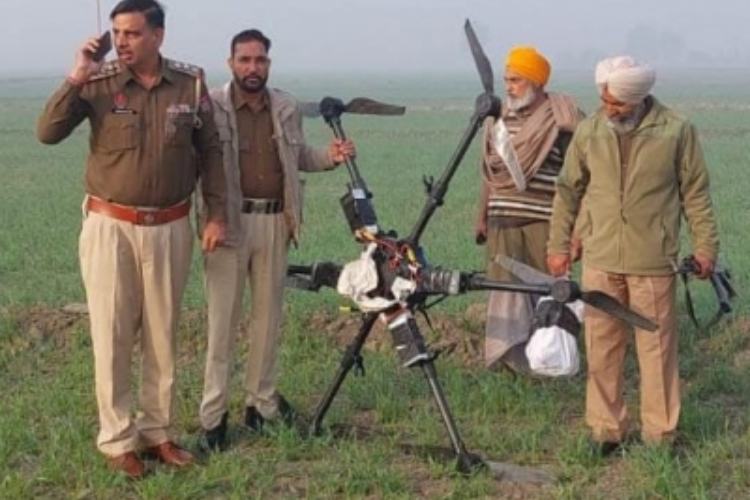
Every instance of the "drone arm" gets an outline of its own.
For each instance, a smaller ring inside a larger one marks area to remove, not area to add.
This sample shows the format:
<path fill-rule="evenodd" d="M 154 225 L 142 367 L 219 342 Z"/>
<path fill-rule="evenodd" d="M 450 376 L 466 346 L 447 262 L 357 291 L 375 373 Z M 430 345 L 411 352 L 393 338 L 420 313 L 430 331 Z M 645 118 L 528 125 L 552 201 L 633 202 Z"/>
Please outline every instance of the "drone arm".
<path fill-rule="evenodd" d="M 465 291 L 472 291 L 487 290 L 500 291 L 517 292 L 529 294 L 544 295 L 548 295 L 552 292 L 549 284 L 518 283 L 514 282 L 502 281 L 490 279 L 483 275 L 470 275 L 466 281 L 465 286 Z"/>
<path fill-rule="evenodd" d="M 322 287 L 336 288 L 339 276 L 343 267 L 333 262 L 317 262 L 309 266 L 299 265 L 289 265 L 287 269 L 287 277 L 292 285 L 297 288 L 301 288 L 306 290 L 317 291 Z"/>
<path fill-rule="evenodd" d="M 438 207 L 442 205 L 450 182 L 466 152 L 478 130 L 482 118 L 475 113 L 460 142 L 443 173 L 441 177 L 435 185 L 429 189 L 428 197 L 418 219 L 409 235 L 405 241 L 414 248 L 418 247 L 420 238 L 432 216 Z"/>
<path fill-rule="evenodd" d="M 353 187 L 364 189 L 368 194 L 369 192 L 365 182 L 361 175 L 358 167 L 354 158 L 347 158 L 344 163 L 349 174 Z M 346 141 L 348 139 L 344 130 L 339 115 L 325 121 L 327 121 L 333 132 L 335 138 Z"/>

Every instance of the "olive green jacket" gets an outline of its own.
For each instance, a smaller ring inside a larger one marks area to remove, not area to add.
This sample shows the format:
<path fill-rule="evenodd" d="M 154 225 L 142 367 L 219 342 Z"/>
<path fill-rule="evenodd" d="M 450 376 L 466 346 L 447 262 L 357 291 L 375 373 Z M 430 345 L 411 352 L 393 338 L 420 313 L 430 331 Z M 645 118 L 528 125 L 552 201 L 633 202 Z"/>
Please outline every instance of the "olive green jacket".
<path fill-rule="evenodd" d="M 628 166 L 621 167 L 617 136 L 608 124 L 608 119 L 601 110 L 581 122 L 574 135 L 557 182 L 557 191 L 554 199 L 548 250 L 550 254 L 568 254 L 570 237 L 579 209 L 583 211 L 583 263 L 604 271 L 624 274 L 659 275 L 672 273 L 677 269 L 681 215 L 686 216 L 694 252 L 711 259 L 716 260 L 719 243 L 709 190 L 709 178 L 695 126 L 651 97 L 653 105 L 633 134 Z M 585 194 L 586 202 L 582 206 L 580 202 Z"/>

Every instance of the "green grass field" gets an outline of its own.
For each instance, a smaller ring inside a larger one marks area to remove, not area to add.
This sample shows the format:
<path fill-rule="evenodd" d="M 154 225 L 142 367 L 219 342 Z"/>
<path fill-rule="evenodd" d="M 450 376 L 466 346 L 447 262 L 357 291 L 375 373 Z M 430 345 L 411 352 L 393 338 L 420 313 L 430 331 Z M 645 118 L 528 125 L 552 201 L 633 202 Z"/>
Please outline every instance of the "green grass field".
<path fill-rule="evenodd" d="M 283 428 L 259 438 L 241 429 L 243 347 L 237 357 L 230 414 L 231 449 L 183 472 L 157 466 L 150 477 L 134 484 L 110 473 L 94 447 L 97 421 L 93 387 L 93 363 L 86 317 L 62 311 L 64 305 L 84 301 L 77 260 L 83 164 L 87 147 L 85 126 L 57 148 L 38 145 L 33 133 L 37 115 L 56 80 L 0 80 L 0 424 L 0 498 L 56 497 L 85 498 L 409 497 L 602 498 L 743 498 L 750 495 L 750 324 L 742 286 L 749 282 L 750 258 L 745 246 L 750 207 L 746 169 L 750 151 L 750 91 L 736 74 L 707 80 L 664 78 L 655 91 L 662 101 L 690 117 L 699 126 L 712 178 L 712 192 L 721 231 L 723 255 L 730 264 L 741 295 L 734 318 L 708 331 L 695 332 L 681 306 L 681 373 L 683 392 L 680 445 L 675 452 L 633 444 L 618 458 L 599 459 L 588 451 L 583 420 L 584 376 L 563 380 L 530 380 L 485 371 L 480 364 L 482 329 L 474 304 L 485 300 L 481 293 L 453 299 L 436 308 L 438 332 L 429 336 L 435 344 L 457 344 L 454 353 L 441 357 L 437 366 L 467 447 L 491 459 L 542 468 L 558 478 L 554 485 L 538 486 L 499 481 L 486 472 L 464 479 L 432 448 L 449 444 L 421 373 L 398 368 L 388 340 L 377 334 L 366 354 L 367 377 L 349 377 L 326 420 L 337 430 L 312 439 Z M 374 194 L 381 225 L 407 233 L 423 202 L 422 175 L 440 175 L 467 122 L 478 82 L 434 76 L 424 80 L 389 78 L 284 78 L 276 84 L 308 99 L 333 94 L 345 98 L 364 95 L 409 106 L 405 118 L 344 118 L 348 133 L 357 141 L 360 166 Z M 288 292 L 280 390 L 302 411 L 310 414 L 336 368 L 351 321 L 336 318 L 342 301 L 330 290 L 316 294 Z M 474 245 L 472 226 L 478 188 L 478 149 L 475 141 L 423 240 L 431 262 L 452 268 L 482 269 L 485 250 Z M 292 262 L 353 259 L 358 253 L 337 204 L 347 178 L 344 170 L 307 177 L 305 223 L 301 247 L 289 255 Z M 205 322 L 198 249 L 179 335 L 177 430 L 188 447 L 196 449 L 205 342 Z M 594 87 L 568 74 L 556 87 L 576 95 L 587 111 L 595 107 Z M 709 285 L 701 283 L 694 287 L 699 315 L 707 319 L 715 309 Z M 628 366 L 627 397 L 632 415 L 637 422 L 637 370 L 632 359 Z M 330 135 L 321 121 L 305 124 L 309 142 L 322 145 Z"/>

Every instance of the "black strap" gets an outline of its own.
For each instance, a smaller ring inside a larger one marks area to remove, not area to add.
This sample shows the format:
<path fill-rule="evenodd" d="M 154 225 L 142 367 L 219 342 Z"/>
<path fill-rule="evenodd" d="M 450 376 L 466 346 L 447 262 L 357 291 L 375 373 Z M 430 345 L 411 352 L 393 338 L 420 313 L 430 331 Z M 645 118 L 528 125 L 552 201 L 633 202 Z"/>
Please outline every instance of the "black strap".
<path fill-rule="evenodd" d="M 685 301 L 689 317 L 690 317 L 691 321 L 696 328 L 700 329 L 699 323 L 695 314 L 694 306 L 692 298 L 689 287 L 689 278 L 687 272 L 680 272 L 684 287 Z"/>
<path fill-rule="evenodd" d="M 687 307 L 688 314 L 694 326 L 699 330 L 708 330 L 717 324 L 721 319 L 725 313 L 725 311 L 721 305 L 711 320 L 701 327 L 696 315 L 692 298 L 689 287 L 689 273 L 681 270 L 679 273 L 682 279 L 684 286 L 686 307 Z"/>

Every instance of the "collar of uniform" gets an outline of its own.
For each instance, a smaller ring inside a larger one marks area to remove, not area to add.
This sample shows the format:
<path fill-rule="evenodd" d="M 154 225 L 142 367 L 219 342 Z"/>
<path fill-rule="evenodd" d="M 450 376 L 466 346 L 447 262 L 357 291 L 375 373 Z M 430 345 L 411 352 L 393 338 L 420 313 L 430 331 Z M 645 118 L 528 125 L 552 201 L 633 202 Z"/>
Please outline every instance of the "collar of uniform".
<path fill-rule="evenodd" d="M 230 89 L 232 103 L 235 109 L 238 110 L 245 106 L 252 112 L 258 112 L 269 109 L 270 103 L 269 97 L 267 89 L 263 90 L 259 103 L 253 102 L 238 88 L 234 82 L 232 82 L 231 91 Z"/>
<path fill-rule="evenodd" d="M 160 70 L 160 74 L 155 86 L 158 86 L 163 80 L 173 84 L 176 77 L 176 72 L 167 65 L 167 60 L 160 55 L 160 64 L 159 62 Z M 117 82 L 122 87 L 131 80 L 135 81 L 135 76 L 129 68 L 118 61 L 118 64 L 121 70 L 117 76 Z"/>

